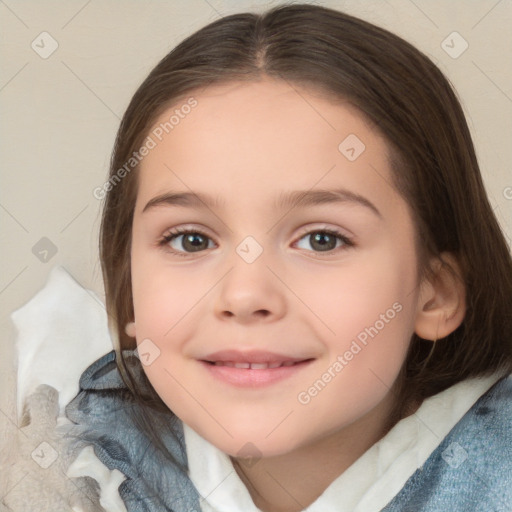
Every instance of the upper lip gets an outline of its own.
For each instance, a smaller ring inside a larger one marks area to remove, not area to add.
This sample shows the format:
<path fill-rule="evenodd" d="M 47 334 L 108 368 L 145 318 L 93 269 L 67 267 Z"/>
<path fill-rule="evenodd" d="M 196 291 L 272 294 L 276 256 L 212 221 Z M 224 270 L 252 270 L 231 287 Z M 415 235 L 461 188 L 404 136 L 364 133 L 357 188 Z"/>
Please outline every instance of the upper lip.
<path fill-rule="evenodd" d="M 312 357 L 294 357 L 277 353 L 267 351 L 255 350 L 246 351 L 232 350 L 222 350 L 210 354 L 202 358 L 200 360 L 211 362 L 258 363 L 273 363 L 296 362 L 304 361 Z"/>

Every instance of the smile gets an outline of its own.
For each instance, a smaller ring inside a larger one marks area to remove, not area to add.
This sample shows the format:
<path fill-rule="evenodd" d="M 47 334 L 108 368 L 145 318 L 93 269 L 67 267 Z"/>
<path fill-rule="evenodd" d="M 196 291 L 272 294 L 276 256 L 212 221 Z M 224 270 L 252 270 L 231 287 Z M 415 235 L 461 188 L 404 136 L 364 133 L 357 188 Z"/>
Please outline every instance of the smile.
<path fill-rule="evenodd" d="M 224 366 L 242 369 L 261 370 L 272 369 L 281 367 L 286 366 L 292 366 L 299 363 L 291 361 L 262 363 L 237 362 L 229 361 L 217 361 L 213 362 L 207 361 L 211 364 L 217 366 Z"/>
<path fill-rule="evenodd" d="M 278 366 L 270 367 L 269 363 L 245 363 L 229 364 L 224 364 L 225 362 L 216 363 L 201 361 L 200 362 L 209 374 L 215 381 L 232 386 L 240 388 L 260 388 L 269 386 L 290 378 L 299 373 L 314 360 L 310 359 L 301 362 L 282 364 Z"/>

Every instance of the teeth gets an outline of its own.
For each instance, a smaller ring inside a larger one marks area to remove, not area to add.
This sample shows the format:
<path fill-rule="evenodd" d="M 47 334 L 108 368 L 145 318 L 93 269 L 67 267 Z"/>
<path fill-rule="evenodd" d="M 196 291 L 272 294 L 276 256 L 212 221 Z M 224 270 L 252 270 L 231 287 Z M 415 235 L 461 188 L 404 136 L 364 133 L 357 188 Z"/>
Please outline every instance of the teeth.
<path fill-rule="evenodd" d="M 268 369 L 269 367 L 269 363 L 252 363 L 251 365 L 250 363 L 250 368 L 259 370 L 260 369 Z"/>
<path fill-rule="evenodd" d="M 213 365 L 220 366 L 224 366 L 237 368 L 242 369 L 247 369 L 260 370 L 277 368 L 282 366 L 286 366 L 288 367 L 294 365 L 295 363 L 291 361 L 287 361 L 282 363 L 278 362 L 268 363 L 255 363 L 243 362 L 221 361 L 215 361 Z"/>

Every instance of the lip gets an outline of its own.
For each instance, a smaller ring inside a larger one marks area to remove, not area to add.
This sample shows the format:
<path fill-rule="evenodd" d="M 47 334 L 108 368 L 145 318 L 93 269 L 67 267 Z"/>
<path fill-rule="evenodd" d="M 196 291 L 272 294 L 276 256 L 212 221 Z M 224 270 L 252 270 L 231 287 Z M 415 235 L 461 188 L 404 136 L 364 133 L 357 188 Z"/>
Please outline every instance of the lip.
<path fill-rule="evenodd" d="M 270 385 L 291 377 L 299 372 L 311 363 L 314 359 L 310 357 L 295 357 L 264 351 L 249 351 L 243 352 L 235 350 L 226 350 L 213 353 L 199 360 L 200 364 L 215 378 L 225 383 L 239 387 L 258 388 Z M 261 365 L 266 363 L 270 365 L 285 364 L 285 366 L 248 368 L 241 368 L 232 366 L 237 363 L 245 363 Z"/>
<path fill-rule="evenodd" d="M 202 358 L 203 361 L 216 362 L 230 362 L 241 363 L 245 362 L 252 363 L 282 363 L 289 362 L 296 363 L 311 358 L 309 357 L 293 357 L 273 352 L 258 350 L 242 351 L 236 350 L 223 350 L 208 355 Z"/>

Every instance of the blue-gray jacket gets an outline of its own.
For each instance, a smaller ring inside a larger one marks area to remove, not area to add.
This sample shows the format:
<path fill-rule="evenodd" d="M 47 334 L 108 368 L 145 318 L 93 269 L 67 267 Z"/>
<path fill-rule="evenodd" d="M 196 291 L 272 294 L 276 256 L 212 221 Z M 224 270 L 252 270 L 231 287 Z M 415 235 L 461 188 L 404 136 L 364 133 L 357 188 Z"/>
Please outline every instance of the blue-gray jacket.
<path fill-rule="evenodd" d="M 174 416 L 149 409 L 145 410 L 136 404 L 117 371 L 115 351 L 112 351 L 94 362 L 81 376 L 79 394 L 66 406 L 66 415 L 74 424 L 75 448 L 92 444 L 97 457 L 110 469 L 117 469 L 127 476 L 118 488 L 128 512 L 200 512 L 200 497 L 186 474 L 187 459 L 181 422 Z M 512 512 L 512 376 L 501 378 L 472 406 L 420 468 L 412 475 L 401 490 L 381 512 Z M 136 413 L 145 415 L 159 428 L 164 443 L 175 461 L 165 457 L 136 425 L 133 417 Z M 127 358 L 135 361 L 138 380 L 142 371 L 139 361 L 133 351 L 126 351 Z"/>

